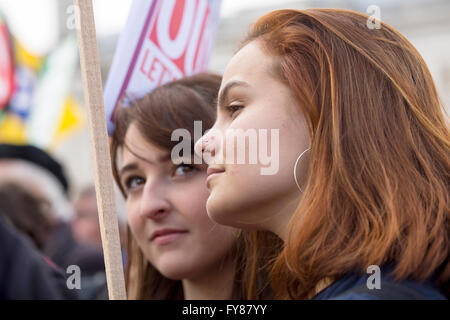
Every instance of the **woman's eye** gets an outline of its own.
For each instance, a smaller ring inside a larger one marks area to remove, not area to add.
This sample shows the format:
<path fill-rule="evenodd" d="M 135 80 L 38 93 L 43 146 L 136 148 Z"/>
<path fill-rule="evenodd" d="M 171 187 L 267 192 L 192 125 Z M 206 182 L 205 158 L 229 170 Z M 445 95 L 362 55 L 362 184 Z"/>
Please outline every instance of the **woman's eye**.
<path fill-rule="evenodd" d="M 228 113 L 229 113 L 232 118 L 234 114 L 243 108 L 243 106 L 237 105 L 228 105 L 230 106 L 226 106 L 226 109 Z"/>
<path fill-rule="evenodd" d="M 191 165 L 184 164 L 180 164 L 175 167 L 174 176 L 183 176 L 187 175 L 191 173 L 195 170 L 195 167 Z"/>
<path fill-rule="evenodd" d="M 137 176 L 133 176 L 126 179 L 125 184 L 126 189 L 128 190 L 132 190 L 136 188 L 145 183 L 145 180 L 142 178 Z"/>

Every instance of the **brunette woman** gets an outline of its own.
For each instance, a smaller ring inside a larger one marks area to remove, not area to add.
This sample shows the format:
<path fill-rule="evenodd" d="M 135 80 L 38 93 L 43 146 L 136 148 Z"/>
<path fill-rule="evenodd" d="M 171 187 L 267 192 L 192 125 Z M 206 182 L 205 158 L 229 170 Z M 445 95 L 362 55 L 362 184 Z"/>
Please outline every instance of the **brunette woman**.
<path fill-rule="evenodd" d="M 215 102 L 221 80 L 220 76 L 212 74 L 200 74 L 169 83 L 156 89 L 142 98 L 135 101 L 129 107 L 120 109 L 116 115 L 116 127 L 112 141 L 112 152 L 114 176 L 126 199 L 126 208 L 128 224 L 128 258 L 126 275 L 128 298 L 133 299 L 215 299 L 271 298 L 271 291 L 269 286 L 262 259 L 254 259 L 245 252 L 253 240 L 237 229 L 219 225 L 210 220 L 206 212 L 206 200 L 209 194 L 205 184 L 206 176 L 206 164 L 195 164 L 193 151 L 195 130 L 195 121 L 201 121 L 203 130 L 210 129 L 215 119 Z M 187 142 L 193 152 L 171 154 L 174 147 L 180 142 L 171 135 L 176 129 L 188 131 L 193 139 Z M 269 250 L 274 251 L 281 242 L 275 235 L 258 233 L 260 238 L 273 240 Z M 256 273 L 249 273 L 251 264 L 261 270 Z"/>

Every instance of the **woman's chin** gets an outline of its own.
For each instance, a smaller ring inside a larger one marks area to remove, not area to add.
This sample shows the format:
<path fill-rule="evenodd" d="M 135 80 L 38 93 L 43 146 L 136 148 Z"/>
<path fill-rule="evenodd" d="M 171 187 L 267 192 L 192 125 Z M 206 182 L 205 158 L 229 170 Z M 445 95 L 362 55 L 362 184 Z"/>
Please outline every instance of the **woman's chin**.
<path fill-rule="evenodd" d="M 232 226 L 232 219 L 230 219 L 228 212 L 229 208 L 227 208 L 226 202 L 222 201 L 225 199 L 219 199 L 212 193 L 209 197 L 206 204 L 207 212 L 210 219 L 215 222 L 222 225 L 228 225 Z"/>
<path fill-rule="evenodd" d="M 190 273 L 189 270 L 184 270 L 182 267 L 181 269 L 179 264 L 175 267 L 162 267 L 158 268 L 158 270 L 163 276 L 172 280 L 180 280 L 185 279 L 190 277 Z"/>
<path fill-rule="evenodd" d="M 241 228 L 244 226 L 238 223 L 239 217 L 235 215 L 240 213 L 234 208 L 230 207 L 226 202 L 219 202 L 218 200 L 216 203 L 214 198 L 210 198 L 212 199 L 208 199 L 207 205 L 207 212 L 210 219 L 216 223 L 225 226 L 236 228 Z"/>

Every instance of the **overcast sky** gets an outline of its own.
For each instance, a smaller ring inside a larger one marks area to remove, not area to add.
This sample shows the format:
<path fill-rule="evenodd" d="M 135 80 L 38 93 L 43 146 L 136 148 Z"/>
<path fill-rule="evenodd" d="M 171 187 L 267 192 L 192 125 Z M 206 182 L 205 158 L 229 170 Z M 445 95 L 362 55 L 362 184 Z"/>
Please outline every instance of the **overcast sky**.
<path fill-rule="evenodd" d="M 37 54 L 46 54 L 56 43 L 58 35 L 57 0 L 0 0 L 0 9 L 4 14 L 8 20 L 9 26 L 12 31 L 29 50 Z M 117 33 L 121 30 L 125 23 L 132 0 L 94 0 L 94 9 L 96 24 L 96 28 L 99 36 Z M 275 0 L 222 0 L 221 16 L 223 17 L 232 15 L 244 9 L 250 9 L 258 6 L 263 7 L 271 4 Z M 277 0 L 277 3 L 289 2 L 293 0 Z"/>

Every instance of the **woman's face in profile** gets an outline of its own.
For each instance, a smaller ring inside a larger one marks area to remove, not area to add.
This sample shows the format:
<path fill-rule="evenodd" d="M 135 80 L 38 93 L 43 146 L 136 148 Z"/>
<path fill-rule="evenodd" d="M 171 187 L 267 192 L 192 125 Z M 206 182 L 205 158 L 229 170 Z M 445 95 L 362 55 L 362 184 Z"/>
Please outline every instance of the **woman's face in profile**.
<path fill-rule="evenodd" d="M 218 269 L 225 256 L 231 249 L 237 237 L 237 230 L 229 227 L 218 225 L 208 218 L 205 206 L 208 195 L 208 191 L 205 185 L 206 173 L 206 165 L 175 165 L 172 161 L 170 151 L 162 149 L 148 142 L 133 123 L 126 132 L 125 145 L 122 149 L 119 171 L 120 181 L 127 195 L 126 202 L 127 219 L 132 233 L 144 255 L 155 268 L 166 277 L 173 279 L 192 279 L 213 268 Z"/>
<path fill-rule="evenodd" d="M 199 155 L 203 147 L 204 158 L 209 157 L 209 170 L 218 173 L 208 176 L 207 183 L 210 193 L 207 203 L 208 215 L 218 223 L 243 228 L 267 229 L 278 233 L 280 216 L 288 216 L 292 214 L 297 205 L 301 194 L 296 185 L 293 172 L 296 160 L 300 153 L 309 147 L 309 135 L 304 117 L 290 88 L 277 78 L 275 71 L 275 59 L 266 53 L 256 40 L 246 45 L 231 59 L 224 73 L 218 100 L 218 115 L 214 127 L 196 145 L 196 151 Z M 302 174 L 298 174 L 299 182 L 304 178 Z M 246 143 L 236 143 L 240 139 Z"/>

